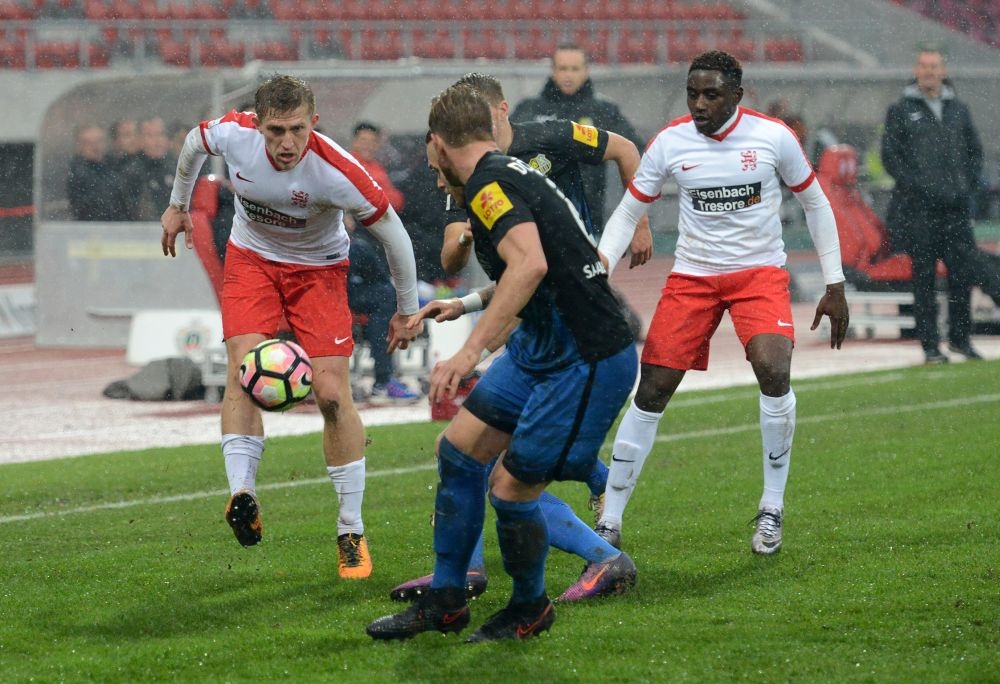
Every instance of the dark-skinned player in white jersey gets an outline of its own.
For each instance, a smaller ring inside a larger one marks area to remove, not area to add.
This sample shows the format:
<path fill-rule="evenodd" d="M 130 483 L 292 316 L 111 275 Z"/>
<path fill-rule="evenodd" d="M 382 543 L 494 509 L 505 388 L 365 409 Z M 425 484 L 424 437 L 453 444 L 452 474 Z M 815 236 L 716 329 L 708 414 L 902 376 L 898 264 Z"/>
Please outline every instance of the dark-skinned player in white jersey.
<path fill-rule="evenodd" d="M 655 439 L 662 413 L 688 370 L 707 370 L 710 340 L 727 310 L 760 385 L 759 411 L 764 481 L 751 542 L 752 552 L 770 556 L 781 549 L 785 491 L 796 421 L 796 400 L 789 381 L 794 335 L 786 257 L 778 212 L 781 200 L 780 180 L 788 186 L 804 208 L 808 228 L 817 251 L 826 289 L 816 308 L 812 330 L 828 315 L 831 326 L 831 348 L 841 348 L 849 322 L 837 228 L 832 210 L 794 133 L 784 123 L 739 105 L 743 96 L 741 64 L 727 52 L 709 51 L 695 58 L 689 68 L 686 90 L 689 115 L 673 120 L 650 141 L 636 174 L 607 224 L 598 249 L 607 256 L 609 273 L 627 247 L 636 219 L 658 198 L 664 182 L 671 178 L 679 185 L 680 214 L 675 263 L 667 279 L 642 352 L 639 387 L 616 433 L 603 514 L 596 531 L 619 547 L 623 511 Z"/>

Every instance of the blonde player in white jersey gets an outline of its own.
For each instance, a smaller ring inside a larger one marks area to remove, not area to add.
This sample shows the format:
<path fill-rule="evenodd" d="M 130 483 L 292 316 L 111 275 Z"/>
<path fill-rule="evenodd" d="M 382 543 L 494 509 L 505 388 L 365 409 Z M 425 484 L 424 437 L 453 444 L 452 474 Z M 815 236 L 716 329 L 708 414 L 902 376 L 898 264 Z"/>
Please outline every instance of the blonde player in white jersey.
<path fill-rule="evenodd" d="M 243 546 L 258 544 L 262 535 L 260 505 L 255 491 L 257 470 L 265 446 L 261 413 L 239 386 L 238 371 L 243 356 L 258 343 L 275 335 L 283 317 L 313 362 L 313 392 L 324 421 L 322 444 L 328 472 L 339 500 L 338 534 L 339 576 L 349 579 L 365 579 L 373 570 L 360 513 L 365 485 L 364 428 L 352 400 L 348 364 L 353 348 L 347 290 L 349 239 L 343 223 L 344 212 L 351 212 L 385 247 L 398 302 L 389 335 L 389 350 L 404 348 L 422 330 L 405 327 L 408 317 L 419 309 L 416 291 L 416 271 L 411 242 L 381 188 L 343 148 L 313 130 L 317 122 L 314 94 L 307 84 L 294 77 L 277 75 L 262 84 L 256 92 L 254 112 L 232 112 L 192 129 L 180 154 L 170 205 L 161 216 L 163 253 L 175 257 L 177 236 L 183 232 L 188 250 L 193 247 L 188 205 L 198 172 L 208 155 L 220 155 L 226 160 L 234 187 L 236 212 L 227 253 L 221 307 L 229 370 L 221 414 L 222 448 L 231 494 L 224 516 Z"/>
<path fill-rule="evenodd" d="M 642 351 L 640 383 L 616 434 L 603 514 L 596 527 L 599 533 L 618 547 L 624 509 L 654 442 L 662 413 L 688 370 L 707 370 L 710 340 L 727 309 L 759 384 L 764 486 L 758 506 L 751 549 L 767 556 L 781 549 L 785 491 L 796 419 L 796 400 L 789 381 L 794 335 L 788 273 L 778 211 L 781 200 L 780 180 L 788 186 L 805 209 L 807 224 L 818 254 L 826 290 L 818 304 L 811 328 L 816 329 L 825 314 L 831 321 L 831 348 L 840 348 L 848 330 L 849 314 L 845 294 L 838 235 L 832 210 L 795 136 L 783 123 L 738 105 L 743 97 L 741 64 L 727 52 L 709 51 L 693 59 L 687 77 L 687 103 L 690 114 L 672 121 L 653 138 L 626 193 L 606 226 L 599 248 L 608 259 L 609 273 L 628 246 L 636 221 L 660 195 L 664 182 L 672 178 L 678 185 L 680 208 L 675 264 L 667 279 Z"/>

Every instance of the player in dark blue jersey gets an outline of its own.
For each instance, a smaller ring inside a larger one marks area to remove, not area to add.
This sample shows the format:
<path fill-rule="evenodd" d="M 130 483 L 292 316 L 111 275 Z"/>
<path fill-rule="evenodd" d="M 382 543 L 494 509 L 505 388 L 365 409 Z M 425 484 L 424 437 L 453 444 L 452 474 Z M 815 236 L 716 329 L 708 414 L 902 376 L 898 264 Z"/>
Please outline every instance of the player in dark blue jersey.
<path fill-rule="evenodd" d="M 606 161 L 615 161 L 624 183 L 631 179 L 640 161 L 639 152 L 631 141 L 617 134 L 565 120 L 511 124 L 507 116 L 509 109 L 500 81 L 492 75 L 474 72 L 464 75 L 456 84 L 469 86 L 482 94 L 490 106 L 497 144 L 501 151 L 518 158 L 553 181 L 576 208 L 588 233 L 597 238 L 584 192 L 581 164 L 602 164 Z M 602 576 L 620 583 L 605 586 L 588 583 L 587 576 L 601 571 L 600 564 L 605 561 L 602 549 L 591 543 L 589 529 L 580 530 L 574 523 L 576 516 L 563 501 L 546 492 L 541 500 L 550 528 L 558 528 L 562 533 L 553 537 L 553 547 L 582 556 L 586 565 L 580 579 L 560 596 L 560 600 L 579 600 L 597 597 L 628 588 L 621 578 Z M 438 174 L 438 186 L 448 192 L 444 223 L 446 227 L 442 251 L 442 265 L 447 272 L 455 273 L 465 266 L 472 251 L 473 241 L 461 188 L 447 187 L 447 182 Z M 590 492 L 589 506 L 598 520 L 602 512 L 609 468 L 598 459 L 593 471 L 585 481 Z M 642 217 L 629 248 L 634 266 L 645 263 L 652 255 L 652 241 L 647 217 Z M 482 540 L 475 547 L 467 580 L 469 597 L 479 596 L 487 586 Z M 394 600 L 413 600 L 430 585 L 431 575 L 426 575 L 403 582 L 392 589 L 389 596 Z M 439 304 L 448 311 L 438 320 L 452 320 L 466 311 L 454 300 Z M 641 331 L 641 322 L 619 296 L 619 302 L 628 314 L 635 336 Z M 437 172 L 434 149 L 428 147 L 428 164 Z M 499 339 L 490 349 L 502 345 Z"/>
<path fill-rule="evenodd" d="M 455 393 L 460 380 L 474 368 L 487 345 L 519 318 L 520 322 L 508 338 L 506 352 L 490 365 L 442 436 L 438 448 L 439 476 L 434 534 L 436 561 L 432 588 L 405 611 L 371 622 L 367 633 L 378 639 L 408 638 L 422 631 L 460 632 L 471 620 L 464 585 L 472 551 L 483 525 L 485 498 L 483 484 L 488 465 L 498 453 L 505 452 L 490 474 L 489 499 L 496 512 L 498 536 L 505 569 L 514 581 L 509 605 L 491 617 L 468 640 L 525 639 L 549 628 L 555 618 L 552 604 L 545 592 L 544 573 L 550 535 L 538 499 L 550 481 L 587 478 L 607 433 L 632 389 L 637 366 L 634 338 L 607 281 L 607 274 L 575 208 L 554 184 L 522 161 L 501 154 L 496 144 L 488 101 L 468 86 L 453 86 L 433 100 L 429 122 L 441 170 L 453 186 L 464 186 L 477 255 L 486 272 L 497 282 L 493 297 L 461 349 L 453 357 L 434 365 L 429 396 L 432 401 Z M 614 557 L 632 563 L 620 551 Z"/>
<path fill-rule="evenodd" d="M 481 93 L 489 103 L 494 124 L 496 141 L 501 151 L 522 160 L 551 179 L 574 204 L 588 232 L 597 239 L 601 228 L 593 224 L 585 196 L 581 164 L 598 165 L 611 160 L 617 165 L 623 187 L 627 187 L 639 165 L 641 155 L 633 142 L 616 133 L 566 120 L 512 123 L 508 119 L 509 107 L 499 80 L 491 75 L 475 72 L 464 75 L 456 84 L 469 86 Z M 447 272 L 454 273 L 464 267 L 471 251 L 470 235 L 462 230 L 460 222 L 463 217 L 459 207 L 448 213 L 448 224 L 442 248 L 442 265 Z M 629 248 L 631 268 L 646 263 L 652 256 L 652 239 L 648 218 L 644 216 L 637 227 Z"/>

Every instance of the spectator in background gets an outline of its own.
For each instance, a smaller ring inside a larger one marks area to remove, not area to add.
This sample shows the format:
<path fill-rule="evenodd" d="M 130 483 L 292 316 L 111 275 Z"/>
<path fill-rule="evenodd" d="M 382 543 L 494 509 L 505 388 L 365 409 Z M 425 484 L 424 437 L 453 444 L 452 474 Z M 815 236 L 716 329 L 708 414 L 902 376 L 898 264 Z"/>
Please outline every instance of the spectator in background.
<path fill-rule="evenodd" d="M 353 130 L 350 152 L 365 169 L 376 183 L 380 185 L 395 210 L 400 213 L 405 205 L 405 199 L 403 193 L 396 188 L 390 179 L 387 171 L 376 158 L 383 141 L 381 129 L 374 123 L 363 121 L 356 124 Z"/>
<path fill-rule="evenodd" d="M 558 46 L 551 59 L 552 74 L 538 97 L 527 99 L 518 104 L 510 116 L 510 122 L 539 121 L 566 119 L 619 134 L 634 143 L 640 151 L 644 150 L 646 141 L 641 138 L 616 104 L 595 94 L 593 83 L 589 76 L 587 57 L 583 49 L 573 44 L 566 43 Z M 585 193 L 598 238 L 604 224 L 605 193 L 607 165 L 582 166 Z"/>
<path fill-rule="evenodd" d="M 412 403 L 421 397 L 395 376 L 394 360 L 388 350 L 388 334 L 392 318 L 397 309 L 395 293 L 387 264 L 382 252 L 363 231 L 354 230 L 352 222 L 347 224 L 351 235 L 349 254 L 348 291 L 349 306 L 354 315 L 363 314 L 368 319 L 361 327 L 361 338 L 368 343 L 373 364 L 374 382 L 369 398 L 372 403 Z"/>
<path fill-rule="evenodd" d="M 138 221 L 139 204 L 136 200 L 141 194 L 142 177 L 140 169 L 141 161 L 141 143 L 138 124 L 134 119 L 125 118 L 114 121 L 110 127 L 111 141 L 111 150 L 108 161 L 115 178 L 114 184 L 117 221 Z"/>
<path fill-rule="evenodd" d="M 974 281 L 973 256 L 977 250 L 971 219 L 970 201 L 981 176 L 983 156 L 982 146 L 967 106 L 958 99 L 953 88 L 946 80 L 945 56 L 937 47 L 926 47 L 918 51 L 915 67 L 915 80 L 904 89 L 902 97 L 888 109 L 881 146 L 883 165 L 895 182 L 886 222 L 893 244 L 911 257 L 913 271 L 914 313 L 917 334 L 928 364 L 944 363 L 950 360 L 939 350 L 938 309 L 935 284 L 937 259 L 942 259 L 947 267 L 949 350 L 968 359 L 981 359 L 980 355 L 971 345 L 971 287 Z"/>
<path fill-rule="evenodd" d="M 142 121 L 139 128 L 141 148 L 140 157 L 136 168 L 140 176 L 141 184 L 140 193 L 136 200 L 138 204 L 138 221 L 154 221 L 159 219 L 163 207 L 169 203 L 176 165 L 176 158 L 170 155 L 170 144 L 165 123 L 161 117 L 153 117 Z"/>
<path fill-rule="evenodd" d="M 116 197 L 113 193 L 114 183 L 113 171 L 106 158 L 107 146 L 107 137 L 103 127 L 91 124 L 79 126 L 76 133 L 76 151 L 70 161 L 66 189 L 72 219 L 83 221 L 118 221 Z"/>

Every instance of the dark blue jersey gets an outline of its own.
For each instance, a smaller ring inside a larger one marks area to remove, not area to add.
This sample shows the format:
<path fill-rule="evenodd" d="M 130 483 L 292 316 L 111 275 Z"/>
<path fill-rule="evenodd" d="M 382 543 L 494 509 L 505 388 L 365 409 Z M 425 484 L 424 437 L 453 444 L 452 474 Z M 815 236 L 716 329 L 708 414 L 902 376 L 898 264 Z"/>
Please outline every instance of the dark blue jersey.
<path fill-rule="evenodd" d="M 496 152 L 483 155 L 465 186 L 465 194 L 478 258 L 489 278 L 500 281 L 507 266 L 498 254 L 497 247 L 509 230 L 519 224 L 532 223 L 536 225 L 548 266 L 547 274 L 520 314 L 522 322 L 508 341 L 508 351 L 526 366 L 539 369 L 559 367 L 582 359 L 589 362 L 607 358 L 633 343 L 634 339 L 622 310 L 610 288 L 606 271 L 600 261 L 593 239 L 588 235 L 574 206 L 553 182 L 522 161 Z"/>
<path fill-rule="evenodd" d="M 566 120 L 550 120 L 552 121 L 511 123 L 513 137 L 507 155 L 520 159 L 553 181 L 576 208 L 588 233 L 596 237 L 591 211 L 586 201 L 581 164 L 595 165 L 602 164 L 609 138 L 607 131 Z M 468 217 L 462 214 L 462 210 L 449 203 L 447 223 L 463 220 Z"/>
<path fill-rule="evenodd" d="M 607 131 L 566 120 L 512 123 L 513 138 L 507 154 L 520 159 L 552 180 L 574 205 L 583 221 L 588 233 L 596 235 L 591 212 L 585 196 L 581 164 L 596 165 L 602 164 L 609 138 Z"/>

